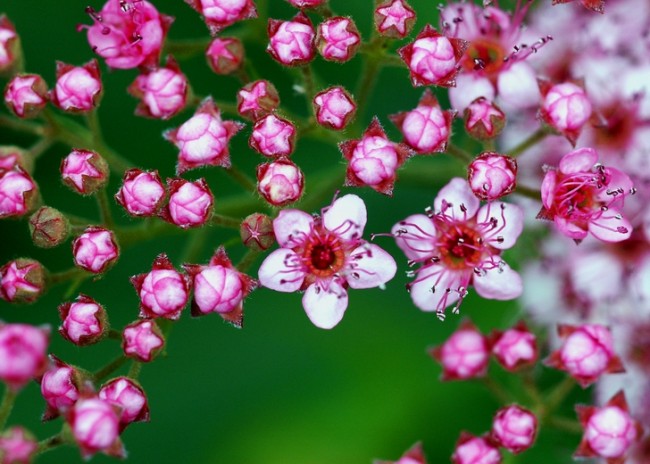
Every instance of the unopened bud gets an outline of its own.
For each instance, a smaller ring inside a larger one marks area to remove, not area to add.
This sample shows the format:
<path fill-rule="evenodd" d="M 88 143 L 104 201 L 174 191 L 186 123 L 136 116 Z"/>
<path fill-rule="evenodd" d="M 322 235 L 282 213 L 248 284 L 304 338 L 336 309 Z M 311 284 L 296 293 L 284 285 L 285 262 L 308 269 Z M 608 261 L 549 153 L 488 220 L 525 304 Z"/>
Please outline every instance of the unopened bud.
<path fill-rule="evenodd" d="M 45 270 L 41 263 L 35 260 L 27 258 L 19 258 L 0 267 L 0 298 L 13 303 L 31 303 L 40 297 L 44 290 L 45 282 Z"/>
<path fill-rule="evenodd" d="M 260 213 L 253 213 L 245 218 L 242 223 L 240 229 L 241 238 L 244 245 L 253 250 L 258 251 L 263 251 L 269 249 L 275 242 L 275 237 L 271 217 Z"/>
<path fill-rule="evenodd" d="M 30 234 L 35 245 L 42 248 L 51 248 L 57 246 L 62 243 L 68 238 L 70 231 L 70 226 L 69 222 L 63 213 L 53 208 L 47 206 L 43 206 L 32 215 L 29 220 L 29 226 Z"/>

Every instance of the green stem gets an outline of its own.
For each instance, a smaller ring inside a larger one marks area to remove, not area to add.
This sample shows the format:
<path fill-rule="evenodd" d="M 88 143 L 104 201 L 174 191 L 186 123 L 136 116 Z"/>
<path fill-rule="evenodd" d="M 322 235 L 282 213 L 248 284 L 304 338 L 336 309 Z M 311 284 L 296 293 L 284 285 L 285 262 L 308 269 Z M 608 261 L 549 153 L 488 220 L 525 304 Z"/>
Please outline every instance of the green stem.
<path fill-rule="evenodd" d="M 459 147 L 453 144 L 449 144 L 446 149 L 446 153 L 466 163 L 470 163 L 473 159 L 472 155 L 467 152 Z"/>
<path fill-rule="evenodd" d="M 182 263 L 194 263 L 199 259 L 203 250 L 210 231 L 209 227 L 202 227 L 202 228 L 193 230 L 190 239 L 186 241 L 185 247 L 180 258 Z"/>
<path fill-rule="evenodd" d="M 105 188 L 102 188 L 95 194 L 98 205 L 100 212 L 100 219 L 102 223 L 109 229 L 114 229 L 115 225 L 112 215 L 108 195 Z"/>
<path fill-rule="evenodd" d="M 493 397 L 503 404 L 509 404 L 512 400 L 511 396 L 508 393 L 502 386 L 489 376 L 486 376 L 480 379 L 484 386 L 489 390 Z"/>
<path fill-rule="evenodd" d="M 236 266 L 237 269 L 241 272 L 246 272 L 255 261 L 261 252 L 251 249 L 249 249 L 242 258 Z"/>
<path fill-rule="evenodd" d="M 114 329 L 110 329 L 107 335 L 108 338 L 113 340 L 122 341 L 122 332 L 119 331 Z"/>
<path fill-rule="evenodd" d="M 53 144 L 53 139 L 49 137 L 43 137 L 37 142 L 29 148 L 29 153 L 34 161 L 37 159 L 49 149 Z"/>
<path fill-rule="evenodd" d="M 575 381 L 571 376 L 566 376 L 562 382 L 558 383 L 554 389 L 546 396 L 546 400 L 544 403 L 544 407 L 542 417 L 550 417 L 556 409 L 566 398 L 576 385 Z"/>
<path fill-rule="evenodd" d="M 171 54 L 178 60 L 188 59 L 200 54 L 204 54 L 212 39 L 209 36 L 208 38 L 181 40 L 173 40 L 167 39 L 165 42 L 163 56 Z"/>
<path fill-rule="evenodd" d="M 315 84 L 313 72 L 310 64 L 307 64 L 300 67 L 300 70 L 302 74 L 306 101 L 308 114 L 312 114 L 312 101 L 315 94 Z"/>
<path fill-rule="evenodd" d="M 36 454 L 40 454 L 46 452 L 66 443 L 63 437 L 63 433 L 62 431 L 54 435 L 39 442 L 37 452 Z"/>
<path fill-rule="evenodd" d="M 129 359 L 123 355 L 120 355 L 93 374 L 93 377 L 96 383 L 101 383 L 104 379 L 110 375 L 124 364 Z"/>
<path fill-rule="evenodd" d="M 362 123 L 365 112 L 366 112 L 369 98 L 375 85 L 381 68 L 383 64 L 383 60 L 384 48 L 386 44 L 386 39 L 382 36 L 375 35 L 369 44 L 364 49 L 368 52 L 361 71 L 356 91 L 357 101 L 357 122 Z"/>
<path fill-rule="evenodd" d="M 0 431 L 2 431 L 11 412 L 18 392 L 10 387 L 6 386 L 3 398 L 0 404 Z"/>
<path fill-rule="evenodd" d="M 540 392 L 534 380 L 532 373 L 532 369 L 528 368 L 525 372 L 522 373 L 523 383 L 524 388 L 526 392 L 534 404 L 533 409 L 538 410 L 543 409 L 544 401 Z"/>
<path fill-rule="evenodd" d="M 210 221 L 211 225 L 223 227 L 230 228 L 237 230 L 239 230 L 241 225 L 241 220 L 236 218 L 224 215 L 214 213 Z"/>
<path fill-rule="evenodd" d="M 514 158 L 520 155 L 535 145 L 542 140 L 551 133 L 547 126 L 542 126 L 534 132 L 528 137 L 510 150 L 506 150 L 506 154 Z"/>
<path fill-rule="evenodd" d="M 539 201 L 541 201 L 541 191 L 531 188 L 519 185 L 517 185 L 515 190 L 514 193 Z"/>
<path fill-rule="evenodd" d="M 55 273 L 50 274 L 47 279 L 47 283 L 51 286 L 60 284 L 81 277 L 86 276 L 90 276 L 90 274 L 83 270 L 77 267 L 73 267 L 66 270 Z"/>
<path fill-rule="evenodd" d="M 131 365 L 127 374 L 127 378 L 128 377 L 134 380 L 137 380 L 141 371 L 142 367 L 142 363 L 134 360 Z"/>
<path fill-rule="evenodd" d="M 235 166 L 233 165 L 229 168 L 224 171 L 234 180 L 247 190 L 257 196 L 257 185 L 253 180 Z"/>
<path fill-rule="evenodd" d="M 46 130 L 44 126 L 34 123 L 25 121 L 18 119 L 5 115 L 0 114 L 0 125 L 17 132 L 24 132 L 33 134 L 39 136 L 46 136 Z"/>
<path fill-rule="evenodd" d="M 549 426 L 571 434 L 582 435 L 584 431 L 580 423 L 575 420 L 562 417 L 553 417 L 548 419 L 547 423 L 545 424 Z"/>

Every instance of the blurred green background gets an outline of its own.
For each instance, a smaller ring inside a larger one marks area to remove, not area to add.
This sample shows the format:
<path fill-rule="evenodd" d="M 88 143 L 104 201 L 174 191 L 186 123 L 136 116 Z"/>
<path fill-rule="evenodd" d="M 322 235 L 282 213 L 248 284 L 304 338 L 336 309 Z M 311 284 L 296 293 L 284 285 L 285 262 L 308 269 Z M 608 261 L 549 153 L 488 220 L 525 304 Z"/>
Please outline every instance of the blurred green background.
<path fill-rule="evenodd" d="M 332 331 L 317 330 L 306 317 L 298 294 L 280 294 L 264 289 L 256 290 L 245 303 L 245 329 L 237 331 L 215 315 L 192 320 L 187 311 L 172 331 L 165 356 L 144 367 L 139 378 L 150 399 L 151 423 L 131 425 L 123 435 L 130 462 L 262 464 L 289 463 L 320 464 L 370 463 L 374 457 L 395 460 L 417 440 L 421 440 L 430 463 L 448 462 L 460 432 L 485 433 L 499 405 L 479 383 L 465 382 L 439 383 L 440 368 L 427 356 L 426 347 L 443 342 L 464 316 L 469 317 L 485 332 L 511 325 L 518 317 L 517 303 L 490 303 L 471 295 L 461 307 L 461 316 L 451 316 L 443 323 L 414 307 L 404 289 L 406 261 L 389 237 L 376 242 L 394 254 L 400 266 L 399 275 L 382 290 L 351 291 L 349 308 L 342 322 Z M 137 317 L 138 299 L 127 277 L 148 271 L 156 254 L 167 252 L 177 267 L 188 253 L 204 264 L 220 244 L 233 242 L 236 231 L 209 230 L 205 233 L 191 231 L 124 249 L 117 265 L 102 279 L 86 281 L 72 296 L 66 297 L 67 286 L 56 287 L 33 306 L 12 306 L 0 301 L 0 319 L 52 325 L 51 352 L 70 363 L 95 371 L 119 353 L 119 343 L 110 339 L 85 349 L 73 346 L 58 335 L 57 305 L 83 291 L 105 305 L 112 327 L 119 329 Z M 56 60 L 79 65 L 94 57 L 82 32 L 76 32 L 76 25 L 91 23 L 83 8 L 89 4 L 99 11 L 103 3 L 95 0 L 42 1 L 38 0 L 1 0 L 0 9 L 13 21 L 22 39 L 27 71 L 39 73 L 53 86 Z M 163 177 L 173 176 L 177 150 L 160 136 L 163 130 L 181 125 L 191 114 L 191 108 L 165 123 L 132 116 L 137 102 L 124 91 L 137 75 L 136 70 L 109 71 L 101 62 L 105 91 L 99 114 L 107 143 L 142 168 L 158 169 Z M 428 206 L 439 188 L 452 174 L 463 175 L 464 167 L 455 160 L 425 156 L 408 162 L 392 199 L 366 189 L 353 191 L 366 199 L 370 216 L 366 232 L 388 232 L 393 223 Z M 337 146 L 302 138 L 292 159 L 306 172 L 306 207 L 313 212 L 326 204 L 343 182 L 344 165 Z M 381 72 L 367 112 L 345 137 L 356 138 L 376 113 L 394 140 L 399 137 L 386 115 L 414 107 L 423 90 L 411 88 L 405 69 L 387 68 Z M 285 107 L 306 116 L 305 99 L 292 88 L 301 81 L 298 71 L 283 69 L 265 54 L 262 34 L 264 22 L 248 21 L 225 32 L 239 34 L 250 28 L 258 32 L 244 43 L 259 75 L 276 83 Z M 38 161 L 34 174 L 47 205 L 98 219 L 95 201 L 72 194 L 60 181 L 58 167 L 69 148 L 57 144 Z M 29 240 L 26 220 L 5 220 L 0 223 L 0 264 L 22 255 L 36 258 L 54 272 L 72 267 L 70 241 L 55 250 L 36 249 Z M 201 53 L 179 62 L 197 94 L 232 102 L 240 85 L 236 78 L 212 74 Z M 534 449 L 518 457 L 506 456 L 506 462 L 567 463 L 580 438 L 543 430 Z M 9 424 L 24 424 L 41 439 L 59 431 L 60 419 L 43 425 L 38 421 L 44 406 L 37 384 L 30 384 L 19 397 Z M 206 177 L 215 194 L 217 211 L 233 213 L 234 198 L 245 198 L 249 212 L 263 208 L 217 168 L 189 172 L 185 178 Z M 207 38 L 207 30 L 196 12 L 180 0 L 154 1 L 159 10 L 176 18 L 168 36 L 174 40 Z M 314 67 L 321 84 L 342 84 L 353 92 L 362 62 L 359 56 L 345 66 L 316 60 Z M 370 33 L 373 1 L 331 0 L 335 13 L 353 16 L 365 39 Z M 251 123 L 231 141 L 232 161 L 251 176 L 262 158 L 246 146 Z M 38 463 L 81 463 L 78 449 L 63 446 L 40 457 Z M 436 24 L 436 4 L 429 0 L 410 0 L 418 15 L 417 31 L 427 23 Z M 33 138 L 0 128 L 0 144 L 32 145 Z M 269 0 L 271 17 L 289 19 L 295 11 L 283 0 Z M 501 381 L 517 386 L 517 378 L 490 366 Z M 137 223 L 113 205 L 120 224 Z M 235 263 L 244 252 L 237 244 L 228 249 Z M 120 183 L 114 175 L 108 190 L 113 195 Z M 110 457 L 96 456 L 92 462 L 114 462 Z M 326 180 L 318 172 L 336 169 Z M 313 195 L 318 193 L 323 202 L 314 202 Z M 545 374 L 549 383 L 559 377 Z M 259 260 L 250 271 L 255 276 Z"/>

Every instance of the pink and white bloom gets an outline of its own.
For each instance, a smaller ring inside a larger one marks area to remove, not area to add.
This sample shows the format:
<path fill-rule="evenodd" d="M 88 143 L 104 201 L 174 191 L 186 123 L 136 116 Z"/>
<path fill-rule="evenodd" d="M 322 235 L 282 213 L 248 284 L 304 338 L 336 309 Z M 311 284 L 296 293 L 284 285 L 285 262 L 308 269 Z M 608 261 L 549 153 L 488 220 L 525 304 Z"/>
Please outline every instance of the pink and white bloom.
<path fill-rule="evenodd" d="M 91 273 L 100 274 L 104 272 L 115 263 L 119 255 L 119 250 L 114 233 L 110 230 L 100 227 L 90 226 L 80 235 L 74 240 L 72 246 L 75 265 Z"/>
<path fill-rule="evenodd" d="M 484 377 L 487 371 L 490 351 L 488 338 L 481 333 L 471 322 L 465 321 L 459 327 L 442 345 L 429 350 L 430 355 L 441 364 L 443 371 L 441 377 L 443 381 Z"/>
<path fill-rule="evenodd" d="M 28 464 L 32 462 L 32 459 L 38 449 L 38 443 L 32 434 L 24 428 L 19 426 L 6 429 L 0 436 L 0 462 L 3 464 Z"/>
<path fill-rule="evenodd" d="M 319 24 L 317 29 L 316 44 L 318 50 L 323 58 L 330 61 L 343 62 L 350 60 L 354 55 L 361 42 L 361 37 L 357 28 L 352 18 L 346 17 L 331 17 Z"/>
<path fill-rule="evenodd" d="M 157 213 L 164 199 L 165 193 L 165 188 L 157 171 L 142 171 L 138 169 L 132 169 L 125 172 L 122 185 L 115 196 L 118 203 L 132 216 L 153 216 Z"/>
<path fill-rule="evenodd" d="M 59 245 L 68 239 L 71 227 L 67 218 L 62 212 L 47 206 L 43 206 L 36 211 L 29 219 L 29 229 L 32 240 L 35 245 L 42 248 L 51 248 Z"/>
<path fill-rule="evenodd" d="M 135 422 L 149 422 L 149 409 L 146 394 L 140 385 L 133 380 L 127 377 L 117 377 L 104 384 L 98 392 L 98 398 L 117 407 L 120 411 L 119 415 L 120 423 L 120 433 L 129 424 Z"/>
<path fill-rule="evenodd" d="M 86 113 L 92 111 L 98 106 L 102 93 L 102 84 L 97 60 L 93 59 L 82 66 L 77 67 L 58 61 L 56 64 L 56 75 L 57 79 L 55 87 L 51 93 L 51 99 L 54 105 L 64 111 L 76 113 Z"/>
<path fill-rule="evenodd" d="M 474 194 L 480 199 L 489 201 L 498 199 L 511 193 L 516 188 L 517 163 L 516 159 L 508 156 L 493 152 L 484 152 L 475 158 L 468 166 L 468 182 Z"/>
<path fill-rule="evenodd" d="M 170 55 L 165 66 L 142 72 L 131 85 L 128 89 L 129 93 L 140 100 L 135 112 L 136 115 L 159 119 L 169 119 L 183 110 L 186 104 L 189 85 L 187 79 L 174 59 Z"/>
<path fill-rule="evenodd" d="M 22 216 L 32 211 L 40 200 L 40 196 L 37 184 L 27 172 L 23 170 L 20 166 L 16 165 L 15 167 L 9 170 L 4 170 L 0 169 L 0 219 L 8 217 L 17 217 Z"/>
<path fill-rule="evenodd" d="M 165 341 L 163 336 L 156 323 L 152 320 L 139 320 L 126 326 L 123 331 L 123 338 L 122 347 L 125 355 L 141 362 L 150 362 L 162 351 Z"/>
<path fill-rule="evenodd" d="M 559 231 L 574 240 L 583 240 L 589 232 L 598 239 L 607 242 L 619 242 L 630 237 L 632 230 L 632 224 L 621 214 L 624 200 L 627 195 L 635 192 L 632 181 L 628 175 L 613 167 L 606 167 L 598 163 L 598 154 L 594 148 L 580 148 L 563 156 L 557 169 L 550 169 L 546 172 L 541 188 L 541 192 L 543 207 L 538 216 L 539 218 L 553 220 Z"/>
<path fill-rule="evenodd" d="M 367 218 L 365 203 L 358 196 L 350 194 L 337 199 L 318 216 L 313 216 L 299 210 L 291 209 L 282 210 L 273 222 L 274 231 L 280 248 L 269 255 L 259 268 L 259 279 L 262 286 L 281 292 L 305 291 L 302 301 L 305 310 L 312 323 L 320 328 L 331 329 L 340 322 L 348 305 L 347 288 L 359 289 L 381 287 L 395 276 L 396 264 L 390 255 L 378 246 L 361 239 Z"/>
<path fill-rule="evenodd" d="M 178 161 L 176 170 L 178 175 L 188 170 L 204 166 L 221 166 L 227 168 L 231 165 L 228 145 L 229 141 L 244 125 L 238 122 L 222 120 L 220 111 L 213 101 L 211 97 L 207 97 L 200 105 L 193 116 L 178 128 L 165 132 L 164 137 L 169 141 L 175 144 L 179 149 Z"/>
<path fill-rule="evenodd" d="M 291 5 L 297 8 L 303 9 L 304 8 L 315 8 L 324 4 L 326 0 L 287 0 Z"/>
<path fill-rule="evenodd" d="M 333 86 L 318 93 L 314 96 L 313 103 L 313 107 L 317 122 L 322 126 L 337 130 L 341 130 L 345 128 L 349 122 L 353 119 L 356 112 L 356 103 L 346 90 L 342 87 L 338 86 Z"/>
<path fill-rule="evenodd" d="M 119 457 L 125 457 L 125 451 L 119 437 L 120 431 L 119 427 L 120 423 L 118 408 L 107 401 L 94 397 L 87 397 L 78 400 L 68 413 L 67 421 L 71 428 L 72 434 L 84 458 L 88 459 L 97 452 L 102 452 L 108 455 Z"/>
<path fill-rule="evenodd" d="M 553 128 L 562 134 L 575 146 L 576 141 L 583 127 L 589 120 L 592 114 L 592 105 L 585 91 L 584 86 L 571 82 L 566 82 L 553 85 L 547 81 L 540 81 L 540 89 L 543 97 L 543 101 L 540 110 L 540 115 L 543 120 Z"/>
<path fill-rule="evenodd" d="M 191 182 L 181 178 L 167 179 L 169 195 L 168 203 L 159 214 L 161 218 L 170 223 L 182 228 L 197 227 L 204 225 L 211 217 L 214 203 L 214 197 L 207 184 L 203 178 Z"/>
<path fill-rule="evenodd" d="M 160 317 L 173 320 L 178 319 L 188 300 L 191 281 L 189 277 L 176 271 L 167 254 L 162 253 L 154 261 L 152 269 L 149 273 L 135 275 L 130 279 L 140 299 L 140 317 L 151 318 Z"/>
<path fill-rule="evenodd" d="M 288 66 L 294 66 L 304 64 L 312 60 L 315 55 L 315 39 L 316 33 L 310 20 L 302 11 L 290 21 L 285 21 L 269 19 L 268 27 L 269 43 L 267 47 L 267 52 L 277 61 L 281 64 Z"/>
<path fill-rule="evenodd" d="M 4 94 L 4 100 L 8 108 L 19 118 L 32 118 L 38 115 L 48 102 L 48 92 L 47 85 L 43 78 L 36 74 L 20 74 L 13 77 L 6 86 Z"/>
<path fill-rule="evenodd" d="M 108 183 L 109 171 L 108 163 L 97 153 L 92 151 L 81 149 L 73 149 L 67 157 L 63 159 L 60 168 L 63 182 L 74 191 L 83 195 L 88 195 L 94 193 L 104 187 Z"/>
<path fill-rule="evenodd" d="M 0 73 L 10 72 L 19 59 L 21 54 L 20 41 L 13 24 L 3 13 L 0 17 Z"/>
<path fill-rule="evenodd" d="M 493 102 L 485 97 L 481 96 L 472 101 L 464 110 L 464 122 L 466 132 L 475 139 L 482 140 L 489 140 L 494 138 L 499 135 L 504 126 L 506 121 L 506 117 L 502 110 Z"/>
<path fill-rule="evenodd" d="M 249 144 L 254 150 L 267 157 L 287 157 L 293 152 L 295 143 L 296 133 L 296 128 L 291 122 L 272 113 L 261 118 L 256 121 L 249 139 Z"/>
<path fill-rule="evenodd" d="M 50 365 L 40 380 L 41 393 L 46 403 L 46 410 L 43 415 L 42 420 L 47 421 L 55 418 L 69 410 L 76 402 L 79 398 L 83 383 L 82 374 L 78 369 L 65 363 L 55 356 L 50 354 Z"/>
<path fill-rule="evenodd" d="M 0 321 L 0 357 L 3 361 L 0 365 L 0 380 L 6 383 L 9 389 L 18 390 L 25 386 L 29 381 L 38 377 L 44 372 L 47 366 L 46 354 L 49 341 L 50 327 L 35 327 L 30 325 L 17 323 L 9 324 Z"/>
<path fill-rule="evenodd" d="M 495 331 L 491 337 L 491 350 L 497 361 L 507 370 L 513 371 L 525 366 L 530 366 L 536 362 L 538 358 L 538 349 L 535 335 L 530 332 L 524 323 L 520 322 L 515 326 L 504 331 Z"/>
<path fill-rule="evenodd" d="M 185 0 L 191 7 L 201 14 L 212 35 L 219 33 L 222 29 L 240 21 L 257 17 L 257 11 L 253 0 Z"/>
<path fill-rule="evenodd" d="M 298 200 L 302 195 L 304 188 L 304 176 L 299 167 L 289 160 L 284 157 L 272 162 L 257 166 L 257 187 L 260 194 L 267 202 L 274 206 L 284 206 Z"/>
<path fill-rule="evenodd" d="M 532 446 L 536 437 L 538 426 L 537 417 L 530 411 L 517 405 L 511 405 L 498 410 L 494 418 L 490 435 L 494 442 L 514 454 L 521 453 Z"/>
<path fill-rule="evenodd" d="M 108 323 L 106 313 L 103 307 L 93 299 L 86 295 L 80 294 L 73 303 L 68 302 L 59 305 L 58 310 L 62 323 L 59 329 L 59 333 L 67 340 L 76 345 L 83 346 L 96 343 L 101 340 L 108 330 Z"/>
<path fill-rule="evenodd" d="M 245 218 L 242 222 L 240 228 L 240 234 L 243 244 L 250 249 L 258 251 L 264 251 L 271 247 L 275 242 L 275 237 L 271 218 L 265 214 L 257 213 L 253 213 Z"/>
<path fill-rule="evenodd" d="M 129 69 L 137 67 L 153 67 L 157 65 L 165 37 L 173 18 L 160 14 L 153 4 L 145 0 L 108 0 L 99 13 L 90 8 L 86 9 L 95 23 L 87 27 L 87 39 L 94 52 L 105 59 L 107 65 L 112 68 L 123 69 Z"/>
<path fill-rule="evenodd" d="M 393 226 L 392 233 L 411 265 L 421 264 L 413 273 L 415 280 L 407 285 L 415 305 L 424 311 L 435 311 L 440 319 L 444 319 L 446 308 L 455 303 L 454 313 L 458 312 L 460 304 L 467 293 L 469 285 L 473 285 L 479 295 L 486 299 L 507 300 L 516 298 L 522 294 L 522 278 L 501 259 L 501 251 L 513 247 L 523 228 L 523 212 L 519 206 L 496 201 L 488 203 L 482 207 L 465 179 L 455 178 L 440 190 L 433 203 L 433 209 L 427 209 L 427 214 L 413 214 Z"/>
<path fill-rule="evenodd" d="M 25 150 L 17 146 L 5 145 L 0 147 L 0 170 L 11 170 L 15 167 L 18 166 L 31 173 L 33 169 L 33 160 L 30 154 Z"/>
<path fill-rule="evenodd" d="M 245 54 L 244 47 L 241 41 L 235 37 L 215 37 L 206 50 L 206 59 L 209 66 L 216 74 L 223 75 L 230 74 L 240 68 L 243 62 Z"/>
<path fill-rule="evenodd" d="M 415 444 L 401 456 L 401 458 L 396 461 L 373 461 L 373 464 L 427 464 L 427 462 L 422 449 L 422 444 L 419 442 Z"/>
<path fill-rule="evenodd" d="M 45 287 L 45 270 L 41 263 L 35 260 L 26 258 L 21 258 L 11 261 L 0 267 L 0 298 L 12 303 L 31 303 L 40 297 Z"/>
<path fill-rule="evenodd" d="M 502 460 L 498 447 L 492 442 L 490 438 L 485 436 L 479 437 L 474 436 L 466 432 L 462 432 L 451 459 L 453 464 L 500 464 Z"/>
<path fill-rule="evenodd" d="M 380 4 L 375 8 L 374 19 L 375 27 L 380 34 L 385 36 L 397 38 L 405 38 L 411 31 L 416 19 L 415 11 L 411 7 L 405 0 L 389 0 Z"/>
<path fill-rule="evenodd" d="M 269 81 L 263 80 L 258 80 L 247 84 L 237 93 L 237 107 L 238 111 L 243 117 L 255 121 L 264 116 L 270 113 L 278 107 L 280 103 L 279 95 L 277 90 L 273 84 Z"/>
<path fill-rule="evenodd" d="M 339 144 L 339 148 L 348 163 L 345 186 L 368 186 L 385 195 L 391 195 L 397 178 L 396 171 L 401 167 L 411 154 L 406 145 L 392 142 L 388 138 L 378 119 L 375 116 L 369 126 L 364 132 L 360 140 L 349 140 Z"/>
<path fill-rule="evenodd" d="M 398 113 L 388 117 L 398 128 L 404 137 L 404 142 L 417 153 L 422 154 L 438 152 L 445 152 L 451 132 L 451 124 L 456 112 L 442 110 L 435 96 L 427 89 L 421 97 L 417 107 L 410 111 Z"/>

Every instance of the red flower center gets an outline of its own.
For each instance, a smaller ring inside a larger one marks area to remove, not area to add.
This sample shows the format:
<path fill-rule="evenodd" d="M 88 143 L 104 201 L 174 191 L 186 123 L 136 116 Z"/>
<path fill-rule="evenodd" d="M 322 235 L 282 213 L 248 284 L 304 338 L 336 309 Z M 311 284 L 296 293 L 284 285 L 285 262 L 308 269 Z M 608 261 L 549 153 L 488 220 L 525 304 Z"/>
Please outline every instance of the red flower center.
<path fill-rule="evenodd" d="M 328 277 L 336 273 L 343 267 L 345 259 L 345 253 L 340 242 L 336 236 L 329 233 L 321 235 L 317 233 L 312 235 L 307 242 L 303 255 L 303 259 L 308 268 L 309 273 L 319 277 Z"/>
<path fill-rule="evenodd" d="M 470 267 L 474 267 L 481 263 L 484 253 L 485 247 L 479 234 L 473 229 L 461 224 L 454 224 L 452 228 L 442 229 L 438 244 L 438 248 L 440 252 L 440 257 L 447 267 L 455 269 L 464 269 Z"/>
<path fill-rule="evenodd" d="M 506 55 L 502 47 L 497 43 L 487 39 L 477 39 L 470 44 L 466 52 L 466 59 L 463 64 L 468 71 L 482 71 L 488 74 L 493 74 L 499 72 L 504 63 L 504 59 Z"/>

